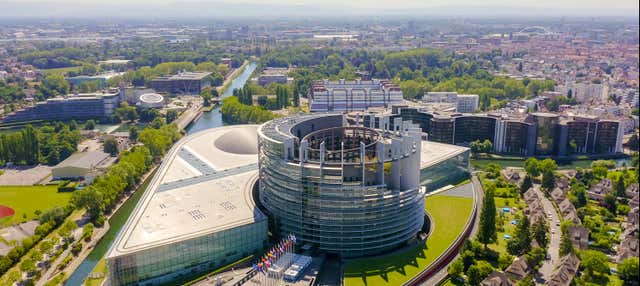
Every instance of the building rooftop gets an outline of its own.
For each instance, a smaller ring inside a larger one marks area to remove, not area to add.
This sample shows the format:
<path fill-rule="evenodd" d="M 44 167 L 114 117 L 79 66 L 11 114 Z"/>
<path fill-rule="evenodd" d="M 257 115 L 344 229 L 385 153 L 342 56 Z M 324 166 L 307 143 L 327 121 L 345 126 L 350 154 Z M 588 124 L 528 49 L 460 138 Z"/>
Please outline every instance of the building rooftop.
<path fill-rule="evenodd" d="M 422 140 L 421 157 L 420 167 L 425 168 L 436 164 L 463 153 L 470 148 L 449 144 L 447 144 L 424 140 Z"/>
<path fill-rule="evenodd" d="M 72 167 L 85 168 L 89 169 L 97 166 L 107 158 L 109 157 L 109 154 L 99 151 L 91 151 L 87 152 L 83 152 L 75 153 L 66 159 L 55 166 L 54 168 Z"/>
<path fill-rule="evenodd" d="M 249 224 L 267 219 L 256 207 L 252 197 L 252 188 L 257 179 L 257 125 L 237 125 L 206 130 L 184 138 L 177 143 L 167 155 L 134 211 L 108 254 L 109 258 L 125 255 L 130 253 Z"/>
<path fill-rule="evenodd" d="M 211 72 L 182 72 L 175 75 L 158 77 L 152 80 L 201 80 L 206 77 L 212 74 Z"/>

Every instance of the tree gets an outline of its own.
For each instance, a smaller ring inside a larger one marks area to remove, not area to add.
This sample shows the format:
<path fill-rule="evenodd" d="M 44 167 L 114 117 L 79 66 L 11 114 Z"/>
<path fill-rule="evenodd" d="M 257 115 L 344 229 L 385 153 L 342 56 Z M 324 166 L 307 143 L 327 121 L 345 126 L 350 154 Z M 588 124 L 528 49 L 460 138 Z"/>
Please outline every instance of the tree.
<path fill-rule="evenodd" d="M 496 211 L 493 188 L 488 188 L 485 191 L 485 195 L 483 199 L 483 203 L 481 212 L 480 217 L 480 224 L 478 234 L 478 241 L 484 244 L 485 248 L 487 247 L 487 244 L 491 243 L 497 239 L 496 226 L 495 222 L 496 220 Z"/>
<path fill-rule="evenodd" d="M 203 105 L 206 106 L 210 106 L 213 95 L 210 87 L 207 87 L 201 91 L 200 95 L 203 99 Z"/>
<path fill-rule="evenodd" d="M 624 177 L 623 176 L 619 176 L 615 183 L 614 188 L 617 197 L 622 197 L 622 198 L 626 197 L 626 192 L 625 194 L 626 189 L 625 186 Z"/>
<path fill-rule="evenodd" d="M 114 114 L 116 117 L 120 119 L 120 121 L 124 121 L 128 120 L 132 122 L 137 119 L 138 119 L 138 114 L 136 108 L 132 106 L 125 102 L 122 102 L 119 107 L 115 109 Z"/>
<path fill-rule="evenodd" d="M 630 257 L 623 260 L 618 266 L 618 274 L 620 279 L 624 281 L 624 285 L 638 285 L 638 281 L 640 280 L 639 259 L 638 257 Z"/>
<path fill-rule="evenodd" d="M 541 161 L 539 161 L 538 168 L 542 173 L 547 172 L 553 172 L 557 170 L 558 168 L 558 166 L 554 159 L 548 158 Z"/>
<path fill-rule="evenodd" d="M 486 177 L 490 179 L 497 179 L 499 176 L 500 178 L 500 169 L 501 171 L 500 165 L 499 165 L 495 163 L 490 163 L 485 167 Z"/>
<path fill-rule="evenodd" d="M 529 175 L 526 175 L 520 187 L 520 192 L 523 193 L 527 191 L 533 186 L 531 178 Z"/>
<path fill-rule="evenodd" d="M 134 125 L 129 128 L 129 138 L 132 142 L 136 142 L 138 138 L 139 134 L 139 132 L 138 128 Z"/>
<path fill-rule="evenodd" d="M 538 220 L 533 224 L 532 229 L 533 238 L 537 241 L 540 246 L 545 247 L 547 246 L 548 241 L 547 232 L 548 234 L 548 229 L 546 223 L 542 220 Z"/>
<path fill-rule="evenodd" d="M 555 176 L 553 171 L 547 171 L 545 170 L 543 174 L 542 185 L 542 186 L 545 190 L 550 191 L 555 187 Z"/>
<path fill-rule="evenodd" d="M 166 120 L 167 124 L 168 124 L 176 120 L 178 116 L 178 112 L 175 110 L 169 110 L 166 115 Z"/>
<path fill-rule="evenodd" d="M 568 254 L 575 253 L 572 243 L 565 229 L 563 229 L 561 239 L 560 247 L 559 252 L 560 256 L 564 256 Z"/>
<path fill-rule="evenodd" d="M 448 268 L 448 273 L 452 278 L 452 280 L 454 280 L 461 276 L 464 270 L 464 265 L 462 261 L 462 258 L 458 258 L 451 263 Z"/>
<path fill-rule="evenodd" d="M 585 250 L 580 253 L 581 259 L 580 267 L 584 269 L 584 270 L 588 276 L 592 276 L 596 274 L 600 275 L 609 274 L 609 269 L 607 256 L 603 252 L 592 250 Z"/>
<path fill-rule="evenodd" d="M 62 74 L 57 73 L 53 73 L 46 76 L 40 88 L 40 92 L 42 93 L 45 98 L 62 95 L 67 95 L 69 92 L 70 86 Z"/>
<path fill-rule="evenodd" d="M 539 162 L 536 158 L 530 157 L 525 161 L 524 165 L 525 171 L 526 169 L 527 174 L 534 178 L 537 178 L 540 174 L 539 166 Z"/>
<path fill-rule="evenodd" d="M 525 258 L 529 266 L 536 270 L 540 267 L 546 256 L 546 251 L 544 247 L 537 247 L 525 254 Z"/>
<path fill-rule="evenodd" d="M 480 282 L 493 272 L 493 268 L 488 262 L 483 260 L 479 260 L 469 267 L 467 271 L 468 281 L 470 285 L 480 285 Z"/>
<path fill-rule="evenodd" d="M 507 242 L 507 249 L 509 254 L 516 255 L 521 255 L 530 251 L 531 247 L 531 243 L 530 223 L 528 218 L 525 214 L 519 219 L 515 229 L 513 238 Z"/>
<path fill-rule="evenodd" d="M 617 201 L 616 196 L 610 193 L 607 193 L 604 198 L 604 202 L 606 207 L 611 213 L 615 215 L 617 210 Z"/>
<path fill-rule="evenodd" d="M 103 197 L 102 193 L 96 190 L 91 186 L 84 189 L 76 191 L 72 194 L 71 203 L 78 209 L 85 209 L 92 219 L 96 217 L 101 214 L 104 209 Z"/>
<path fill-rule="evenodd" d="M 23 272 L 29 273 L 27 274 L 30 275 L 36 272 L 37 270 L 35 263 L 32 259 L 28 258 L 24 259 L 23 259 L 19 266 L 19 269 Z"/>
<path fill-rule="evenodd" d="M 96 122 L 92 119 L 90 119 L 86 121 L 84 127 L 85 130 L 94 130 L 96 127 Z"/>
<path fill-rule="evenodd" d="M 118 144 L 114 136 L 106 136 L 106 137 L 103 144 L 103 152 L 108 153 L 112 156 L 117 156 L 119 150 L 118 149 Z"/>

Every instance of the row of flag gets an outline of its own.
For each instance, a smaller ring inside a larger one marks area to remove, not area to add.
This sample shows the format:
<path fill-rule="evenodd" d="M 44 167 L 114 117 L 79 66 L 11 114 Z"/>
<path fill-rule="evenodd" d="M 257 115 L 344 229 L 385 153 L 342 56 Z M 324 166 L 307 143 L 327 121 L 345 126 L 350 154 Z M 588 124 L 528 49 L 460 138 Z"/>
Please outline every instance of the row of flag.
<path fill-rule="evenodd" d="M 296 236 L 293 234 L 289 234 L 288 236 L 272 247 L 269 251 L 265 253 L 263 257 L 258 260 L 257 263 L 252 263 L 252 268 L 264 274 L 272 264 L 273 265 L 281 257 L 286 253 L 291 252 L 296 242 Z"/>

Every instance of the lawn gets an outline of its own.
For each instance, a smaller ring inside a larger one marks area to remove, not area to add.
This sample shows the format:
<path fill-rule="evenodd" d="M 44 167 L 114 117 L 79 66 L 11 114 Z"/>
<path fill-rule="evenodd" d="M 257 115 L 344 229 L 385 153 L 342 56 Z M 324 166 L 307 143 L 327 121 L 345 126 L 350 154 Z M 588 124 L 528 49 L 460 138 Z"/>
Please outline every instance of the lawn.
<path fill-rule="evenodd" d="M 498 208 L 497 213 L 501 215 L 503 207 L 507 207 L 511 208 L 511 212 L 502 214 L 504 231 L 497 231 L 497 242 L 495 243 L 489 244 L 489 248 L 500 253 L 506 253 L 506 245 L 508 240 L 504 238 L 504 233 L 512 236 L 514 235 L 515 225 L 511 225 L 511 221 L 515 219 L 516 217 L 515 213 L 522 210 L 521 206 L 523 206 L 521 202 L 519 205 L 517 198 L 495 198 L 496 207 Z M 513 208 L 514 206 L 518 207 L 517 212 Z"/>
<path fill-rule="evenodd" d="M 15 215 L 3 221 L 0 226 L 6 226 L 31 220 L 36 219 L 35 210 L 43 212 L 56 206 L 66 206 L 71 196 L 71 192 L 63 193 L 58 193 L 56 184 L 47 186 L 0 186 L 0 204 L 8 206 L 14 209 Z"/>
<path fill-rule="evenodd" d="M 493 158 L 491 159 L 470 159 L 470 165 L 477 170 L 482 170 L 490 163 L 495 163 L 500 165 L 501 169 L 508 167 L 516 167 L 523 168 L 524 164 L 525 158 L 507 158 L 503 159 L 497 158 Z M 596 160 L 584 159 L 585 160 L 580 159 L 578 160 L 574 160 L 569 164 L 564 164 L 558 163 L 559 169 L 564 170 L 568 169 L 585 168 L 590 168 L 591 163 Z"/>
<path fill-rule="evenodd" d="M 106 277 L 107 273 L 107 268 L 106 261 L 103 257 L 95 267 L 92 271 L 91 273 L 101 273 L 105 276 L 98 278 L 93 278 L 87 277 L 86 279 L 85 286 L 98 286 L 102 285 L 103 282 Z"/>
<path fill-rule="evenodd" d="M 73 66 L 71 67 L 56 68 L 48 69 L 42 69 L 42 70 L 46 75 L 53 74 L 57 73 L 65 75 L 67 73 L 72 71 L 76 72 L 80 71 L 81 67 L 82 66 Z"/>
<path fill-rule="evenodd" d="M 426 199 L 426 209 L 433 219 L 432 225 L 433 231 L 426 243 L 410 250 L 379 257 L 351 260 L 346 263 L 344 271 L 344 285 L 350 286 L 363 285 L 400 285 L 417 274 L 429 265 L 452 244 L 463 229 L 471 213 L 474 199 L 470 198 L 441 195 L 434 195 Z"/>

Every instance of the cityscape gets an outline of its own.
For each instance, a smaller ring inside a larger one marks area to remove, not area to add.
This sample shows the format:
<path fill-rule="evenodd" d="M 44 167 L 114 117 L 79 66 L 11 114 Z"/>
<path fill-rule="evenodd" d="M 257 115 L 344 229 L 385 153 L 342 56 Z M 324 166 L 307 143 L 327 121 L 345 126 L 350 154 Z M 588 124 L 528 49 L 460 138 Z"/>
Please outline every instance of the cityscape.
<path fill-rule="evenodd" d="M 327 1 L 133 0 L 127 1 L 31 0 L 1 3 L 0 16 L 0 285 L 17 286 L 245 285 L 250 286 L 501 286 L 640 285 L 640 189 L 639 185 L 640 107 L 640 25 L 637 1 L 469 1 Z"/>

